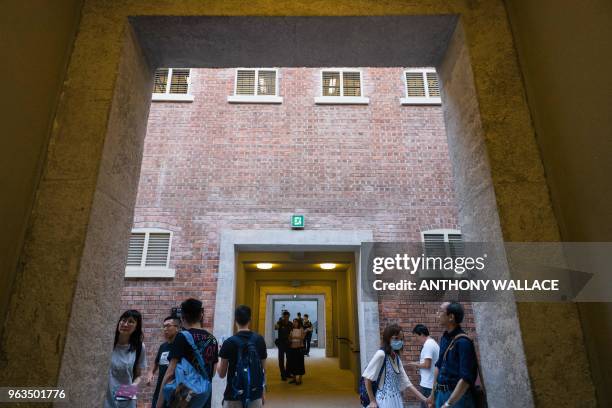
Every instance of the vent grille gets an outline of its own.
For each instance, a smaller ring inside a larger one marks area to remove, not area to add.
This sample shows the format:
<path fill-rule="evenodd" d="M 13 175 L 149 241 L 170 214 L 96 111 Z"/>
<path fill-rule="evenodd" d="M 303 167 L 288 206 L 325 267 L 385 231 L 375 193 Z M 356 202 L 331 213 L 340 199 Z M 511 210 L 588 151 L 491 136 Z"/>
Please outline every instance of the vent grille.
<path fill-rule="evenodd" d="M 343 86 L 344 96 L 361 96 L 361 87 L 360 72 L 343 72 L 343 82 L 344 80 Z"/>
<path fill-rule="evenodd" d="M 132 233 L 130 238 L 129 245 L 128 253 L 127 266 L 141 266 L 145 240 L 145 233 Z"/>
<path fill-rule="evenodd" d="M 238 70 L 237 72 L 236 95 L 255 95 L 255 70 Z"/>
<path fill-rule="evenodd" d="M 154 87 L 154 93 L 166 93 L 167 86 L 168 80 L 168 75 L 169 71 L 166 67 L 166 69 L 160 69 L 156 70 L 155 74 Z"/>
<path fill-rule="evenodd" d="M 406 77 L 407 93 L 408 97 L 426 97 L 423 73 L 419 72 L 406 72 Z"/>
<path fill-rule="evenodd" d="M 189 86 L 189 79 L 190 69 L 173 69 L 171 78 L 170 91 L 171 94 L 187 94 Z"/>
<path fill-rule="evenodd" d="M 322 76 L 323 80 L 323 89 L 322 96 L 340 96 L 340 72 L 323 72 Z"/>
<path fill-rule="evenodd" d="M 449 248 L 451 257 L 461 257 L 465 256 L 465 250 L 464 245 L 461 234 L 449 234 L 448 236 Z"/>
<path fill-rule="evenodd" d="M 437 73 L 429 72 L 426 74 L 427 80 L 429 97 L 440 97 L 440 91 L 438 78 L 436 74 Z"/>
<path fill-rule="evenodd" d="M 170 233 L 150 233 L 148 242 L 145 266 L 167 266 L 170 240 Z"/>
<path fill-rule="evenodd" d="M 446 257 L 445 242 L 445 238 L 444 234 L 424 234 L 424 239 L 425 255 L 429 257 Z"/>

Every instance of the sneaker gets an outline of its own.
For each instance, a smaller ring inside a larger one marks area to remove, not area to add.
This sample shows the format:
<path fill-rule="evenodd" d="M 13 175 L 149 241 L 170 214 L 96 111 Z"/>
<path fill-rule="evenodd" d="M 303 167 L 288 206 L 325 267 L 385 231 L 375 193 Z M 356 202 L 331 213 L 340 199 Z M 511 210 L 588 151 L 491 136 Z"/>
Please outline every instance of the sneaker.
<path fill-rule="evenodd" d="M 294 379 L 288 382 L 291 384 L 297 384 L 296 380 Z"/>

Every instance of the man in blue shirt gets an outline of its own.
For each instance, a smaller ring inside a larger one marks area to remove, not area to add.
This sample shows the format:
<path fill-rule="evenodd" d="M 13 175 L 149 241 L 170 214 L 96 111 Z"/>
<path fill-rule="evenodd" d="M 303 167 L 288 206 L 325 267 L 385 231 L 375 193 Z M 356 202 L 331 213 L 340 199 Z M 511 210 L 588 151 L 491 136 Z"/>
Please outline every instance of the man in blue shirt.
<path fill-rule="evenodd" d="M 440 341 L 440 354 L 434 370 L 434 383 L 432 393 L 428 400 L 429 406 L 435 402 L 435 408 L 474 408 L 474 402 L 471 389 L 476 381 L 478 369 L 475 350 L 472 340 L 465 334 L 460 325 L 463 320 L 464 312 L 462 305 L 457 302 L 446 302 L 441 305 L 438 313 L 440 324 L 446 329 Z"/>

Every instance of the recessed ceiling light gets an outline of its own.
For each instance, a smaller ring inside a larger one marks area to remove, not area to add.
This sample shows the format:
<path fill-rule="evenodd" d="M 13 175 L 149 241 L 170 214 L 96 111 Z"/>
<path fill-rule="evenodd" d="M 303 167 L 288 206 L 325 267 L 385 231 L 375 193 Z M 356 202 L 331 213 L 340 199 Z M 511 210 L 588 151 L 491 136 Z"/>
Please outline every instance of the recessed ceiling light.
<path fill-rule="evenodd" d="M 334 263 L 324 263 L 320 264 L 320 266 L 322 269 L 329 270 L 336 268 L 337 265 Z"/>
<path fill-rule="evenodd" d="M 271 269 L 273 266 L 273 264 L 269 263 L 257 263 L 256 266 L 259 269 L 265 269 L 263 270 Z"/>

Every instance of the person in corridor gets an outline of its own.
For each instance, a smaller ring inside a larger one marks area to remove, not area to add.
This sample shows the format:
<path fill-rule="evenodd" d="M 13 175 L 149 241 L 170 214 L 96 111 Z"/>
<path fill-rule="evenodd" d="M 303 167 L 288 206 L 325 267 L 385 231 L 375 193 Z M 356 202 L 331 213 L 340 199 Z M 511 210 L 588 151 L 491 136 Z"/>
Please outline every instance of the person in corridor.
<path fill-rule="evenodd" d="M 292 329 L 292 324 L 289 319 L 290 313 L 286 310 L 282 312 L 282 317 L 278 321 L 275 326 L 275 330 L 279 331 L 275 343 L 278 349 L 278 356 L 279 368 L 282 381 L 286 381 L 288 375 L 287 370 L 287 363 L 285 358 L 289 347 L 289 335 Z"/>
<path fill-rule="evenodd" d="M 415 387 L 411 383 L 405 371 L 400 358 L 400 353 L 403 347 L 403 336 L 401 327 L 396 324 L 391 324 L 384 329 L 381 348 L 374 355 L 362 375 L 364 378 L 367 391 L 370 401 L 368 408 L 403 408 L 403 403 L 402 392 L 406 389 L 410 390 L 421 402 L 427 402 L 426 397 Z M 374 395 L 372 384 L 380 379 L 376 393 Z"/>
<path fill-rule="evenodd" d="M 175 370 L 178 363 L 182 358 L 186 358 L 197 371 L 203 373 L 205 370 L 211 382 L 216 371 L 216 365 L 218 361 L 218 344 L 216 338 L 210 333 L 202 327 L 203 316 L 204 312 L 202 302 L 196 299 L 190 298 L 181 303 L 181 314 L 183 326 L 183 330 L 189 331 L 204 362 L 205 367 L 200 367 L 198 359 L 194 354 L 193 349 L 183 333 L 179 332 L 171 345 L 168 357 L 170 362 L 160 388 L 163 390 L 164 385 L 174 378 Z M 192 399 L 189 405 L 190 408 L 211 408 L 211 398 L 204 400 L 199 397 Z M 157 408 L 164 408 L 164 394 L 162 391 L 158 396 Z"/>
<path fill-rule="evenodd" d="M 464 310 L 461 304 L 457 302 L 445 302 L 440 307 L 438 314 L 440 324 L 446 329 L 440 341 L 440 356 L 434 370 L 434 381 L 432 393 L 428 400 L 429 405 L 435 403 L 435 408 L 474 408 L 474 402 L 471 390 L 475 383 L 478 370 L 475 349 L 472 341 L 461 328 L 464 315 Z"/>
<path fill-rule="evenodd" d="M 304 313 L 303 326 L 305 333 L 304 344 L 305 350 L 304 352 L 306 356 L 309 356 L 313 331 L 313 327 L 312 323 L 309 319 L 309 315 Z"/>
<path fill-rule="evenodd" d="M 164 337 L 166 341 L 160 345 L 153 365 L 147 376 L 147 385 L 151 385 L 150 384 L 157 373 L 158 377 L 155 390 L 152 399 L 152 408 L 156 407 L 158 396 L 160 392 L 161 383 L 163 379 L 169 363 L 168 357 L 170 350 L 170 345 L 174 340 L 180 328 L 180 322 L 178 318 L 174 316 L 169 316 L 164 319 L 162 328 Z"/>
<path fill-rule="evenodd" d="M 290 333 L 289 339 L 288 364 L 287 370 L 294 379 L 289 382 L 298 385 L 302 385 L 302 377 L 305 373 L 304 360 L 304 352 L 303 350 L 305 333 L 302 324 L 302 320 L 297 318 L 293 320 L 293 328 Z"/>
<path fill-rule="evenodd" d="M 109 379 L 103 408 L 137 408 L 136 399 L 131 399 L 137 395 L 139 385 L 144 378 L 147 364 L 145 347 L 143 342 L 142 317 L 141 313 L 135 310 L 127 310 L 121 316 L 116 326 L 114 341 L 114 346 L 111 357 L 111 365 L 109 371 Z"/>
<path fill-rule="evenodd" d="M 428 328 L 422 324 L 417 324 L 413 329 L 413 333 L 416 337 L 418 343 L 422 345 L 419 362 L 410 362 L 409 364 L 419 368 L 420 378 L 420 391 L 425 397 L 429 397 L 433 388 L 434 376 L 434 367 L 437 362 L 439 354 L 439 347 L 435 340 L 430 336 Z M 420 408 L 427 408 L 426 404 L 422 403 Z"/>
<path fill-rule="evenodd" d="M 248 306 L 242 305 L 235 310 L 235 322 L 237 329 L 237 333 L 223 342 L 219 355 L 220 359 L 217 371 L 220 378 L 225 378 L 227 375 L 227 383 L 224 395 L 223 407 L 234 408 L 259 408 L 264 404 L 265 398 L 265 361 L 267 357 L 267 353 L 265 341 L 262 336 L 250 330 L 249 326 L 251 319 L 251 310 Z M 254 364 L 251 361 L 248 365 L 248 374 L 249 380 L 253 382 L 259 379 L 263 381 L 261 384 L 251 384 L 255 389 L 254 394 L 250 396 L 248 403 L 242 397 L 235 395 L 236 391 L 233 386 L 240 383 L 240 379 L 236 379 L 236 370 L 240 358 L 245 365 L 245 359 L 250 357 L 248 347 L 245 351 L 245 346 L 254 346 L 257 356 L 260 361 L 260 365 Z M 259 372 L 251 372 L 255 370 Z"/>

